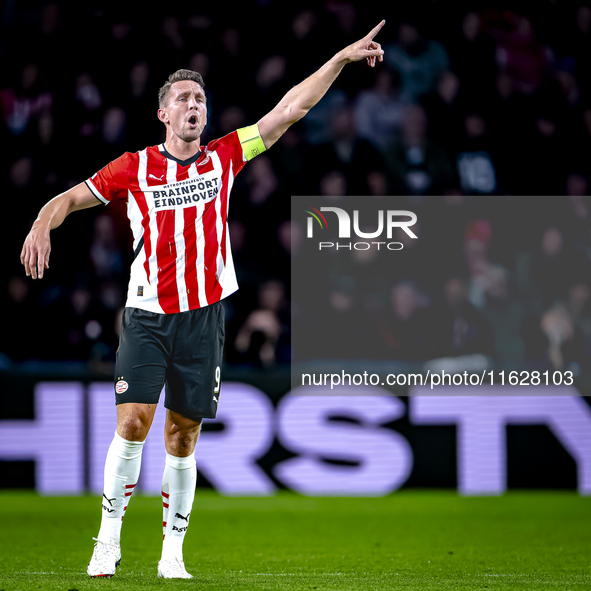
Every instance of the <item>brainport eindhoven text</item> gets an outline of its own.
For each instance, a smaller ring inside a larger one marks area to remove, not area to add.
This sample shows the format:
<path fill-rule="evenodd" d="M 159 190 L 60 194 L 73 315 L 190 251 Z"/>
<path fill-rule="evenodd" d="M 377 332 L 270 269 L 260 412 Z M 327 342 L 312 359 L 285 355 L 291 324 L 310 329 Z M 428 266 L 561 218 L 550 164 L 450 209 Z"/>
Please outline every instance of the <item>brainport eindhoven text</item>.
<path fill-rule="evenodd" d="M 405 245 L 401 242 L 391 242 L 370 240 L 381 237 L 385 229 L 387 239 L 392 239 L 394 228 L 400 228 L 410 239 L 417 239 L 416 234 L 409 228 L 417 222 L 417 215 L 411 211 L 399 210 L 389 210 L 385 212 L 381 210 L 377 212 L 377 226 L 375 230 L 360 229 L 359 210 L 353 210 L 353 221 L 347 211 L 337 207 L 321 207 L 319 211 L 315 210 L 320 217 L 308 211 L 311 215 L 307 220 L 307 238 L 314 238 L 315 219 L 320 227 L 320 232 L 329 227 L 328 223 L 322 212 L 332 213 L 336 214 L 338 223 L 338 239 L 351 238 L 351 231 L 358 237 L 366 241 L 349 242 L 319 241 L 319 250 L 327 249 L 342 250 L 367 250 L 371 249 L 397 251 L 402 250 Z M 325 223 L 323 226 L 320 216 Z"/>

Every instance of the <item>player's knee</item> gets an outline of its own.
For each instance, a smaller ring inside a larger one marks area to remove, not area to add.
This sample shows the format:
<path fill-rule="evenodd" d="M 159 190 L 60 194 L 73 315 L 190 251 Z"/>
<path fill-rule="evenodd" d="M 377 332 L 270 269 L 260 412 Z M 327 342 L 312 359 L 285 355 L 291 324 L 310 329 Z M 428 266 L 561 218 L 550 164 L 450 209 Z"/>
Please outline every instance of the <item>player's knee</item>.
<path fill-rule="evenodd" d="M 169 420 L 167 423 L 165 433 L 166 447 L 168 452 L 174 455 L 187 455 L 193 452 L 199 436 L 202 424 L 201 420 L 195 421 L 178 416 L 174 417 L 169 415 Z"/>
<path fill-rule="evenodd" d="M 128 415 L 119 419 L 117 429 L 118 433 L 125 439 L 132 441 L 143 441 L 147 436 L 151 423 L 151 417 L 145 416 L 140 413 Z"/>
<path fill-rule="evenodd" d="M 191 441 L 196 442 L 199 436 L 201 428 L 201 421 L 195 422 L 195 420 L 181 424 L 171 424 L 169 430 L 169 436 L 185 441 Z"/>
<path fill-rule="evenodd" d="M 197 442 L 199 434 L 199 430 L 193 430 L 189 431 L 179 431 L 173 434 L 169 438 L 169 442 L 173 451 L 180 452 L 192 453 Z"/>

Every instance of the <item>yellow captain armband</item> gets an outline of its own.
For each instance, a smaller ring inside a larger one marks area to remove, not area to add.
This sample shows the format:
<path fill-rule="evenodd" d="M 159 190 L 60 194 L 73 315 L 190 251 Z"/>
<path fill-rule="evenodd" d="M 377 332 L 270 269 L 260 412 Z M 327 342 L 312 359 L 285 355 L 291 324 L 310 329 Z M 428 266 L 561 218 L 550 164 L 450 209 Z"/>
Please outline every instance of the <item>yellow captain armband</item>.
<path fill-rule="evenodd" d="M 246 160 L 249 161 L 266 150 L 258 128 L 257 124 L 252 125 L 252 126 L 241 128 L 237 130 L 238 137 L 242 147 Z"/>

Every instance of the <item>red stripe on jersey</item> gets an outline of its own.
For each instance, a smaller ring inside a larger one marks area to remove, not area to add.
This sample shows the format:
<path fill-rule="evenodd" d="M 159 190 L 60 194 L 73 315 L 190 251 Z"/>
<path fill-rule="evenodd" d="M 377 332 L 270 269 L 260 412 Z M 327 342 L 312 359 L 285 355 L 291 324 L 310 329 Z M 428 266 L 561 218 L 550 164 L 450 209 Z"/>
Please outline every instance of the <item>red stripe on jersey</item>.
<path fill-rule="evenodd" d="M 208 203 L 203 214 L 203 220 L 205 251 L 204 256 L 205 288 L 208 300 L 215 302 L 220 299 L 222 291 L 222 287 L 218 281 L 217 276 L 218 237 L 216 224 L 217 218 L 217 214 L 215 210 L 215 201 Z M 222 218 L 224 218 L 224 206 L 222 200 Z M 223 221 L 224 226 L 226 221 Z"/>
<path fill-rule="evenodd" d="M 162 492 L 162 496 L 168 499 L 170 495 L 168 493 Z"/>
<path fill-rule="evenodd" d="M 131 484 L 133 485 L 125 485 L 125 487 L 126 489 L 135 488 L 136 484 Z"/>
<path fill-rule="evenodd" d="M 176 180 L 179 181 L 185 180 L 189 178 L 189 174 L 190 166 L 183 166 L 179 164 L 177 164 L 177 169 Z"/>
<path fill-rule="evenodd" d="M 158 284 L 157 288 L 159 303 L 165 313 L 177 313 L 180 311 L 179 298 L 177 287 L 176 261 L 177 257 L 175 238 L 175 210 L 157 211 L 156 218 L 157 216 L 158 237 L 156 251 L 158 270 Z"/>
<path fill-rule="evenodd" d="M 163 507 L 165 508 L 169 508 L 169 504 L 163 502 Z"/>
<path fill-rule="evenodd" d="M 195 226 L 197 217 L 197 210 L 195 206 L 184 210 L 184 230 L 185 250 L 186 254 L 185 261 L 185 280 L 189 309 L 199 307 L 198 288 L 197 267 L 196 263 L 197 259 L 197 249 L 198 249 Z"/>
<path fill-rule="evenodd" d="M 222 231 L 221 244 L 221 253 L 224 266 L 226 265 L 226 259 L 227 223 L 228 201 L 228 194 L 229 170 L 225 170 L 223 176 L 223 188 L 220 196 L 221 202 Z"/>

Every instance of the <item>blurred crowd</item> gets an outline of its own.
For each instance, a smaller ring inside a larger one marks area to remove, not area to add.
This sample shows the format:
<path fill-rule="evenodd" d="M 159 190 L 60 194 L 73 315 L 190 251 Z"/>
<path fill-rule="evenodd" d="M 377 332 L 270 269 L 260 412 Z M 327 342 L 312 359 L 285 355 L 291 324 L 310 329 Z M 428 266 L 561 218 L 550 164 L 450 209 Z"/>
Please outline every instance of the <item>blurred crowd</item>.
<path fill-rule="evenodd" d="M 2 143 L 8 148 L 2 162 L 11 217 L 3 236 L 4 267 L 2 297 L 8 324 L 0 336 L 1 363 L 56 359 L 89 362 L 93 371 L 111 372 L 131 258 L 131 240 L 124 209 L 114 204 L 77 213 L 54 233 L 51 268 L 41 283 L 25 278 L 18 259 L 23 241 L 40 207 L 55 195 L 80 182 L 125 151 L 135 151 L 163 141 L 165 131 L 156 118 L 157 90 L 173 70 L 189 67 L 205 76 L 209 120 L 202 141 L 206 142 L 259 119 L 290 89 L 344 46 L 359 38 L 384 17 L 388 23 L 378 36 L 386 58 L 373 69 L 361 63 L 348 66 L 321 102 L 268 152 L 250 162 L 236 180 L 231 199 L 230 232 L 241 291 L 227 300 L 227 363 L 269 368 L 290 360 L 290 264 L 298 230 L 290 211 L 290 195 L 322 196 L 343 203 L 352 196 L 367 195 L 387 202 L 387 196 L 403 196 L 408 207 L 419 215 L 422 241 L 409 242 L 391 275 L 374 278 L 370 254 L 355 253 L 349 269 L 334 268 L 317 294 L 315 318 L 346 317 L 345 328 L 375 345 L 362 351 L 352 346 L 334 354 L 418 361 L 474 353 L 488 355 L 500 367 L 521 366 L 588 369 L 591 350 L 591 233 L 590 228 L 591 86 L 587 74 L 591 60 L 591 5 L 580 1 L 547 0 L 525 3 L 418 1 L 410 8 L 392 6 L 376 12 L 363 10 L 358 3 L 337 0 L 289 5 L 273 0 L 253 0 L 230 5 L 144 10 L 114 4 L 4 3 L 0 17 Z M 356 291 L 355 274 L 375 282 L 372 293 Z"/>
<path fill-rule="evenodd" d="M 415 212 L 418 221 L 410 227 L 417 240 L 398 227 L 394 232 L 390 243 L 395 250 L 387 250 L 385 236 L 372 240 L 354 237 L 350 239 L 321 238 L 336 241 L 342 248 L 318 248 L 318 241 L 307 240 L 304 217 L 291 228 L 301 239 L 293 241 L 293 358 L 297 361 L 331 357 L 352 360 L 393 361 L 454 371 L 473 370 L 569 370 L 578 376 L 591 370 L 591 232 L 589 203 L 585 199 L 561 196 L 491 197 L 453 194 L 443 196 L 367 197 L 362 201 L 351 197 L 334 197 L 320 204 L 358 211 L 364 233 L 376 230 L 376 211 L 388 208 Z M 382 240 L 380 248 L 371 245 L 373 240 Z"/>

